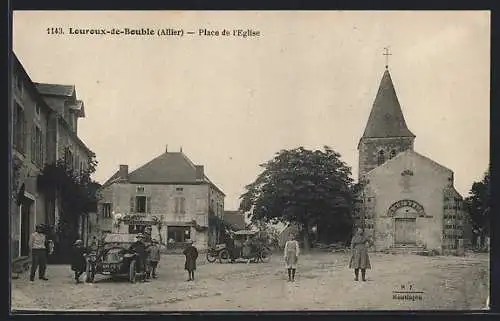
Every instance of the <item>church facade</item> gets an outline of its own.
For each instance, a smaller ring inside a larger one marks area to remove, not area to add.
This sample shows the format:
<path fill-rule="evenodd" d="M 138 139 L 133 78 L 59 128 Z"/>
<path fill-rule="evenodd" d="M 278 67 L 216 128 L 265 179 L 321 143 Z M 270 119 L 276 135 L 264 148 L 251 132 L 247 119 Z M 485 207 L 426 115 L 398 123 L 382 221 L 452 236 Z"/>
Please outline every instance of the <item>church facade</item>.
<path fill-rule="evenodd" d="M 374 250 L 379 251 L 393 250 L 404 251 L 434 250 L 440 253 L 453 253 L 468 245 L 470 237 L 468 220 L 463 209 L 463 198 L 454 187 L 454 175 L 452 170 L 414 151 L 414 141 L 416 136 L 408 129 L 388 68 L 384 73 L 364 132 L 358 144 L 359 160 L 359 181 L 363 186 L 360 197 L 360 207 L 356 217 L 357 222 L 374 241 Z"/>

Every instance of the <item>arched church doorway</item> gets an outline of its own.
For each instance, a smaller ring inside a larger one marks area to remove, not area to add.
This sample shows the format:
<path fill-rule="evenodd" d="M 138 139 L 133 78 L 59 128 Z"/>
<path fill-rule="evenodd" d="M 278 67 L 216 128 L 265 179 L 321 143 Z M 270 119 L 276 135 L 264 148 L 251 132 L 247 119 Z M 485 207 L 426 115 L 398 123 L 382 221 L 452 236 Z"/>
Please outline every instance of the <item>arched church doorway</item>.
<path fill-rule="evenodd" d="M 394 243 L 396 246 L 407 245 L 415 245 L 417 242 L 417 217 L 425 215 L 423 207 L 416 202 L 409 200 L 402 200 L 392 204 L 388 211 L 388 216 L 393 217 L 394 227 Z"/>

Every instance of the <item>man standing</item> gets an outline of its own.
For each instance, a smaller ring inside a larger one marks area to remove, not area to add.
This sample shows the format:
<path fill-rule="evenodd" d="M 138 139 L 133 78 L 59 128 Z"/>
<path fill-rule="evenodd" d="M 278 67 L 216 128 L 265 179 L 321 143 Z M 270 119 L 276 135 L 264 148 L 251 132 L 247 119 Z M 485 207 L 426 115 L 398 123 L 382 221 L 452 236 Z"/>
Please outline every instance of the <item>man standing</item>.
<path fill-rule="evenodd" d="M 37 268 L 38 268 L 38 274 L 40 280 L 48 280 L 45 276 L 46 267 L 47 263 L 47 258 L 48 252 L 46 235 L 43 232 L 42 225 L 37 225 L 35 231 L 31 235 L 30 245 L 31 249 L 32 262 L 30 274 L 30 281 L 34 281 Z"/>
<path fill-rule="evenodd" d="M 141 272 L 143 275 L 142 281 L 144 282 L 148 282 L 147 277 L 146 263 L 147 255 L 146 248 L 144 240 L 144 236 L 142 233 L 138 233 L 136 237 L 136 242 L 132 244 L 130 250 L 136 253 L 137 254 L 137 258 L 138 272 Z"/>

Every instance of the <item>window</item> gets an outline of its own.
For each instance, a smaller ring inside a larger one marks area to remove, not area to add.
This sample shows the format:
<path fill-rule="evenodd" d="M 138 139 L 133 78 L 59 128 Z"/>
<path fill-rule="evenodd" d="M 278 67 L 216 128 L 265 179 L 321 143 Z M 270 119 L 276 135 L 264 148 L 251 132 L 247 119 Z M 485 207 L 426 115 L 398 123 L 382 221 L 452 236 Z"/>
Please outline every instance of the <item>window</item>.
<path fill-rule="evenodd" d="M 394 150 L 391 150 L 390 157 L 391 158 L 395 157 L 396 155 L 396 150 L 392 149 Z"/>
<path fill-rule="evenodd" d="M 103 204 L 102 205 L 102 214 L 103 218 L 111 218 L 112 216 L 112 203 L 105 203 Z"/>
<path fill-rule="evenodd" d="M 147 200 L 146 196 L 136 196 L 136 211 L 134 212 L 141 213 L 146 213 L 146 208 Z"/>
<path fill-rule="evenodd" d="M 43 165 L 43 135 L 41 129 L 41 128 L 34 124 L 32 134 L 31 155 L 31 159 L 34 163 L 40 167 Z"/>
<path fill-rule="evenodd" d="M 175 207 L 174 212 L 177 213 L 185 214 L 185 198 L 183 197 L 176 197 L 175 200 Z"/>
<path fill-rule="evenodd" d="M 19 152 L 23 154 L 25 153 L 26 129 L 26 121 L 25 117 L 24 110 L 19 104 L 15 103 L 13 118 L 14 123 L 13 132 L 13 147 Z"/>
<path fill-rule="evenodd" d="M 378 154 L 377 160 L 377 164 L 380 165 L 382 165 L 385 161 L 385 154 L 383 150 L 380 150 Z"/>
<path fill-rule="evenodd" d="M 140 186 L 136 187 L 136 193 L 144 193 L 145 189 L 144 186 Z"/>
<path fill-rule="evenodd" d="M 35 113 L 38 118 L 39 118 L 40 114 L 40 105 L 36 103 L 35 104 Z"/>
<path fill-rule="evenodd" d="M 168 226 L 167 229 L 167 237 L 168 241 L 172 240 L 175 242 L 185 242 L 186 240 L 191 238 L 190 227 L 184 226 Z"/>
<path fill-rule="evenodd" d="M 20 98 L 21 96 L 22 98 L 24 91 L 24 87 L 23 82 L 20 76 L 18 75 L 16 78 L 16 88 L 18 92 Z"/>
<path fill-rule="evenodd" d="M 65 163 L 67 168 L 69 169 L 73 169 L 73 154 L 69 147 L 66 147 L 64 155 Z"/>
<path fill-rule="evenodd" d="M 177 186 L 176 191 L 181 192 L 183 191 L 183 188 L 182 187 L 178 187 Z"/>

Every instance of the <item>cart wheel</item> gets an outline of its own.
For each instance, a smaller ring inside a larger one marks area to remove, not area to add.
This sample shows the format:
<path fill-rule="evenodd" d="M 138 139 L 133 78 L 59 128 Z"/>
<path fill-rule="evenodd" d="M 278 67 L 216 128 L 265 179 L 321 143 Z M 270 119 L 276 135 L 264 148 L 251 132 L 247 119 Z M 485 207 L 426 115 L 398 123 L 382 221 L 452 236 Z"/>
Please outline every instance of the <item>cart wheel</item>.
<path fill-rule="evenodd" d="M 260 260 L 261 262 L 266 263 L 270 261 L 271 253 L 269 251 L 265 250 L 263 250 L 260 255 Z"/>
<path fill-rule="evenodd" d="M 213 263 L 217 260 L 217 256 L 211 251 L 208 251 L 206 255 L 207 260 L 209 263 Z"/>
<path fill-rule="evenodd" d="M 95 274 L 90 263 L 87 263 L 86 268 L 85 275 L 86 273 L 86 278 L 85 282 L 90 283 L 92 283 L 94 280 Z"/>
<path fill-rule="evenodd" d="M 222 263 L 228 263 L 230 258 L 230 257 L 229 253 L 227 249 L 223 249 L 219 254 L 219 262 Z"/>
<path fill-rule="evenodd" d="M 129 282 L 134 283 L 136 282 L 136 274 L 137 276 L 136 269 L 136 260 L 132 260 L 130 263 L 129 268 Z"/>

